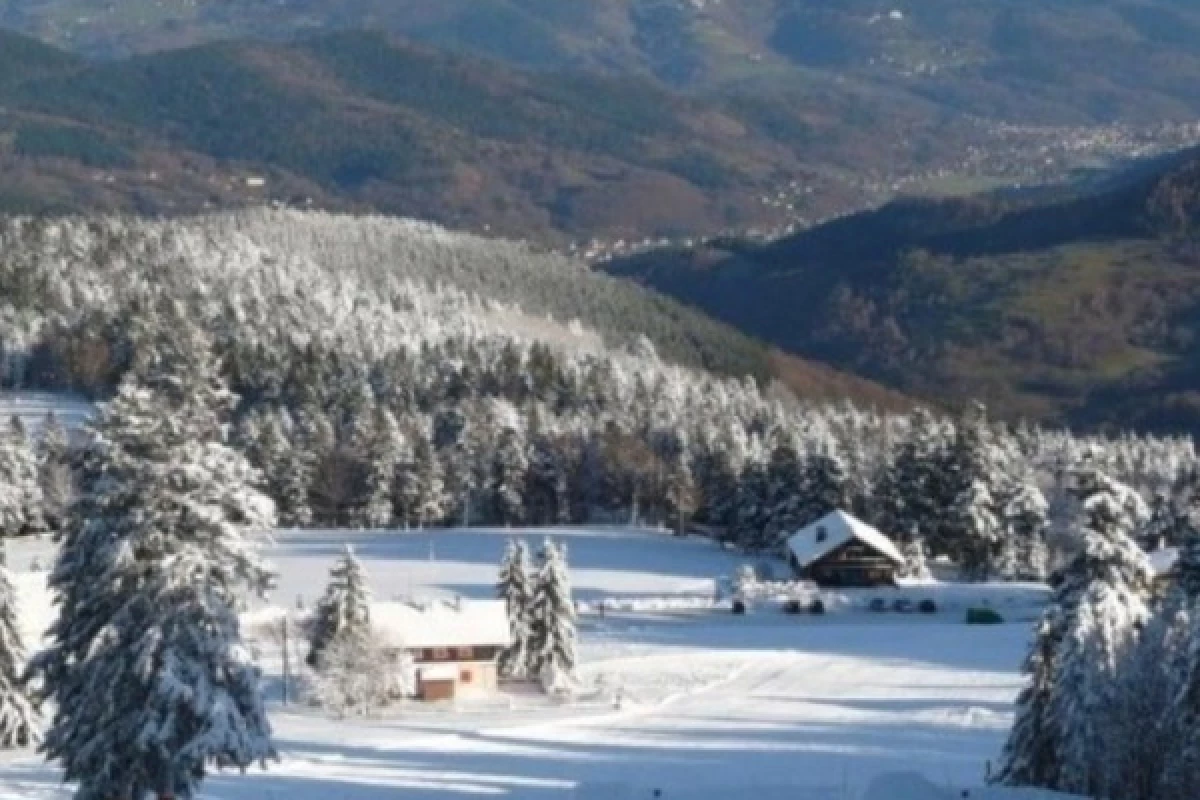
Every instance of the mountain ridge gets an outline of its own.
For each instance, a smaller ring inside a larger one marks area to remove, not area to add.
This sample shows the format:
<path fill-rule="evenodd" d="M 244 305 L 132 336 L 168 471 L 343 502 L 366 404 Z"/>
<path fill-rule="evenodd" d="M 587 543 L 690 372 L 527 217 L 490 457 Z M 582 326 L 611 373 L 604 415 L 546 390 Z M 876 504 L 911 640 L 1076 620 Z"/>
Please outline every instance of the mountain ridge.
<path fill-rule="evenodd" d="M 699 248 L 645 254 L 604 265 L 610 272 L 639 280 L 783 348 L 861 374 L 917 396 L 962 401 L 975 396 L 1005 415 L 1098 426 L 1120 419 L 1149 427 L 1200 429 L 1200 369 L 1191 348 L 1200 320 L 1200 249 L 1196 235 L 1200 214 L 1200 148 L 1116 174 L 1100 188 L 1061 187 L 1054 191 L 992 193 L 952 199 L 901 200 L 772 243 L 718 242 Z"/>

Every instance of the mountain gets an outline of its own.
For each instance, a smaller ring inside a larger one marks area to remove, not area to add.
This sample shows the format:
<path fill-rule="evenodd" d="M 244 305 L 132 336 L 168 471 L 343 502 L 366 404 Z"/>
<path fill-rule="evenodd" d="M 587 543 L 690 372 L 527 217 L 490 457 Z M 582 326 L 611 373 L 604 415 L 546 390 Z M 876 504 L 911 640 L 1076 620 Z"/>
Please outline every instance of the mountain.
<path fill-rule="evenodd" d="M 1151 428 L 1200 430 L 1200 363 L 1194 347 L 1200 319 L 1200 149 L 1143 164 L 1090 185 L 989 193 L 960 198 L 906 199 L 762 246 L 729 239 L 698 248 L 655 252 L 607 264 L 609 271 L 639 280 L 784 348 L 867 376 L 918 396 L 948 400 L 980 398 L 1003 414 L 1094 426 L 1116 421 Z"/>
<path fill-rule="evenodd" d="M 361 0 L 333 4 L 308 0 L 226 0 L 220 3 L 162 0 L 115 12 L 81 0 L 0 0 L 0 23 L 84 53 L 109 57 L 171 49 L 244 36 L 288 41 L 355 27 L 382 30 L 531 68 L 576 69 L 651 76 L 670 85 L 694 89 L 784 85 L 823 76 L 858 81 L 927 97 L 954 108 L 999 118 L 1069 122 L 1195 115 L 1200 94 L 1191 78 L 1200 66 L 1200 7 L 1180 0 L 1015 0 L 988 3 L 942 0 L 890 4 L 867 0 L 605 0 L 566 2 L 555 0 Z"/>
<path fill-rule="evenodd" d="M 745 96 L 708 98 L 676 93 L 645 79 L 623 76 L 520 70 L 492 61 L 444 52 L 376 33 L 346 31 L 283 46 L 252 42 L 219 43 L 107 62 L 86 61 L 8 36 L 37 57 L 14 59 L 0 85 L 0 164 L 11 177 L 0 194 L 0 208 L 27 210 L 115 209 L 155 213 L 176 213 L 271 201 L 345 210 L 372 210 L 431 219 L 448 226 L 556 242 L 588 238 L 677 237 L 722 230 L 781 226 L 800 212 L 819 217 L 868 202 L 856 170 L 884 173 L 889 163 L 928 162 L 936 141 L 949 156 L 970 146 L 970 126 L 924 124 L 937 116 L 925 101 L 906 101 L 890 108 L 853 88 L 793 86 L 789 105 L 777 106 Z M 904 118 L 912 134 L 902 140 L 884 135 Z M 798 196 L 785 203 L 775 199 L 790 184 Z"/>

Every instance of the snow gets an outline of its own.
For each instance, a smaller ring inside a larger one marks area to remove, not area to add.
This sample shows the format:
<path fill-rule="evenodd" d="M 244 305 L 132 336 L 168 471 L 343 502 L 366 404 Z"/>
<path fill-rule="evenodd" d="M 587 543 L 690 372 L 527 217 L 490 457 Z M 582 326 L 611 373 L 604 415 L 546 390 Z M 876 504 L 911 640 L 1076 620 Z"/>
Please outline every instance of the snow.
<path fill-rule="evenodd" d="M 487 646 L 507 647 L 511 640 L 505 604 L 501 601 L 487 601 L 460 599 L 455 601 L 446 600 L 374 603 L 370 608 L 372 631 L 392 645 L 409 649 Z"/>
<path fill-rule="evenodd" d="M 94 407 L 85 399 L 63 394 L 21 391 L 0 391 L 0 419 L 5 420 L 14 416 L 20 418 L 32 435 L 38 435 L 48 413 L 53 412 L 62 424 L 70 431 L 78 430 L 92 415 Z"/>
<path fill-rule="evenodd" d="M 905 563 L 904 557 L 890 539 L 873 527 L 843 511 L 834 511 L 792 535 L 788 540 L 788 547 L 800 566 L 805 567 L 852 540 L 862 541 L 900 565 Z"/>
<path fill-rule="evenodd" d="M 998 756 L 1011 721 L 1013 700 L 1022 682 L 1018 669 L 1031 632 L 1026 624 L 968 628 L 959 616 L 853 613 L 795 617 L 764 610 L 744 617 L 707 609 L 613 611 L 580 619 L 580 696 L 570 704 L 519 691 L 450 708 L 410 705 L 381 718 L 333 720 L 306 706 L 280 706 L 278 691 L 281 667 L 278 644 L 264 633 L 296 596 L 313 599 L 321 592 L 331 562 L 351 543 L 367 569 L 375 595 L 493 598 L 497 566 L 509 536 L 523 535 L 536 545 L 547 531 L 474 530 L 423 532 L 278 532 L 268 551 L 282 585 L 271 606 L 252 612 L 244 619 L 267 674 L 271 715 L 282 760 L 265 771 L 223 775 L 206 782 L 203 800 L 379 800 L 402 795 L 409 800 L 651 798 L 657 788 L 666 800 L 713 800 L 752 796 L 759 800 L 859 800 L 876 779 L 901 772 L 918 773 L 926 785 L 989 800 L 1032 800 L 1035 796 L 980 791 L 988 760 Z M 680 598 L 714 592 L 719 578 L 733 574 L 744 559 L 702 540 L 624 529 L 561 529 L 550 533 L 567 547 L 577 598 Z M 22 622 L 32 645 L 52 617 L 42 573 L 28 570 L 34 559 L 49 565 L 52 545 L 43 540 L 21 540 L 10 549 L 22 605 Z M 29 751 L 0 756 L 0 800 L 68 800 L 58 772 Z M 934 794 L 888 797 L 892 800 L 941 800 Z"/>
<path fill-rule="evenodd" d="M 1174 547 L 1167 547 L 1148 553 L 1147 557 L 1151 567 L 1156 575 L 1166 575 L 1173 570 L 1179 558 L 1179 549 Z"/>

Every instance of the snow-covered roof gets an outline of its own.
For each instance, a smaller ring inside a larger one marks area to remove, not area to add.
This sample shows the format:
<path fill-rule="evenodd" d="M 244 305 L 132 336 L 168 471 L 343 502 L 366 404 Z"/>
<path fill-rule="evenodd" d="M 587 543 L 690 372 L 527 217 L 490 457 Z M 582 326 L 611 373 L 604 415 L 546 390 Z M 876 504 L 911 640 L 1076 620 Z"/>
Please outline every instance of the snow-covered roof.
<path fill-rule="evenodd" d="M 1178 548 L 1168 547 L 1146 554 L 1151 567 L 1157 575 L 1165 575 L 1170 572 L 1175 566 L 1179 557 L 1179 553 Z"/>
<path fill-rule="evenodd" d="M 788 540 L 788 546 L 798 565 L 804 568 L 852 540 L 859 540 L 900 565 L 906 563 L 903 555 L 890 539 L 873 527 L 843 511 L 839 510 L 829 514 L 792 535 Z"/>
<path fill-rule="evenodd" d="M 510 632 L 505 603 L 499 600 L 477 600 L 459 599 L 450 601 L 439 600 L 373 603 L 371 607 L 371 624 L 376 633 L 389 645 L 409 649 L 485 646 L 507 647 L 510 642 Z"/>

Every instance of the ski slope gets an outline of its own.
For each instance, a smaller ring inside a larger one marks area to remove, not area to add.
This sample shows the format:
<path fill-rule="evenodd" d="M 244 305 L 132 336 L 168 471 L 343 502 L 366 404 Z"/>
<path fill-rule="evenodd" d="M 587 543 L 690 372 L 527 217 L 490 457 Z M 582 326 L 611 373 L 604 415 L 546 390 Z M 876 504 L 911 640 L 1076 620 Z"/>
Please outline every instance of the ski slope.
<path fill-rule="evenodd" d="M 959 615 L 841 614 L 793 617 L 763 610 L 742 618 L 718 611 L 588 615 L 581 620 L 582 680 L 590 689 L 578 704 L 555 706 L 540 698 L 508 697 L 455 711 L 408 707 L 374 720 L 331 720 L 311 708 L 279 705 L 280 658 L 274 642 L 260 639 L 281 760 L 265 772 L 218 776 L 205 785 L 207 800 L 458 800 L 465 797 L 650 799 L 656 790 L 667 800 L 862 798 L 903 771 L 921 776 L 915 783 L 952 792 L 981 784 L 987 762 L 998 754 L 1010 723 L 1029 626 L 966 627 Z M 279 532 L 269 551 L 282 576 L 274 603 L 291 607 L 297 597 L 309 605 L 322 588 L 329 565 L 347 542 L 354 545 L 371 574 L 373 591 L 380 598 L 433 593 L 489 596 L 509 530 L 426 533 Z M 641 531 L 568 529 L 552 533 L 567 545 L 579 597 L 695 594 L 714 591 L 714 578 L 732 573 L 743 560 L 703 541 Z M 29 753 L 14 753 L 0 762 L 0 800 L 67 800 L 56 771 Z M 39 574 L 26 571 L 34 560 L 48 562 L 48 544 L 22 541 L 11 554 L 26 609 L 25 629 L 34 637 L 50 614 Z M 905 794 L 904 800 L 941 800 L 941 794 Z M 529 532 L 531 544 L 546 534 Z"/>

